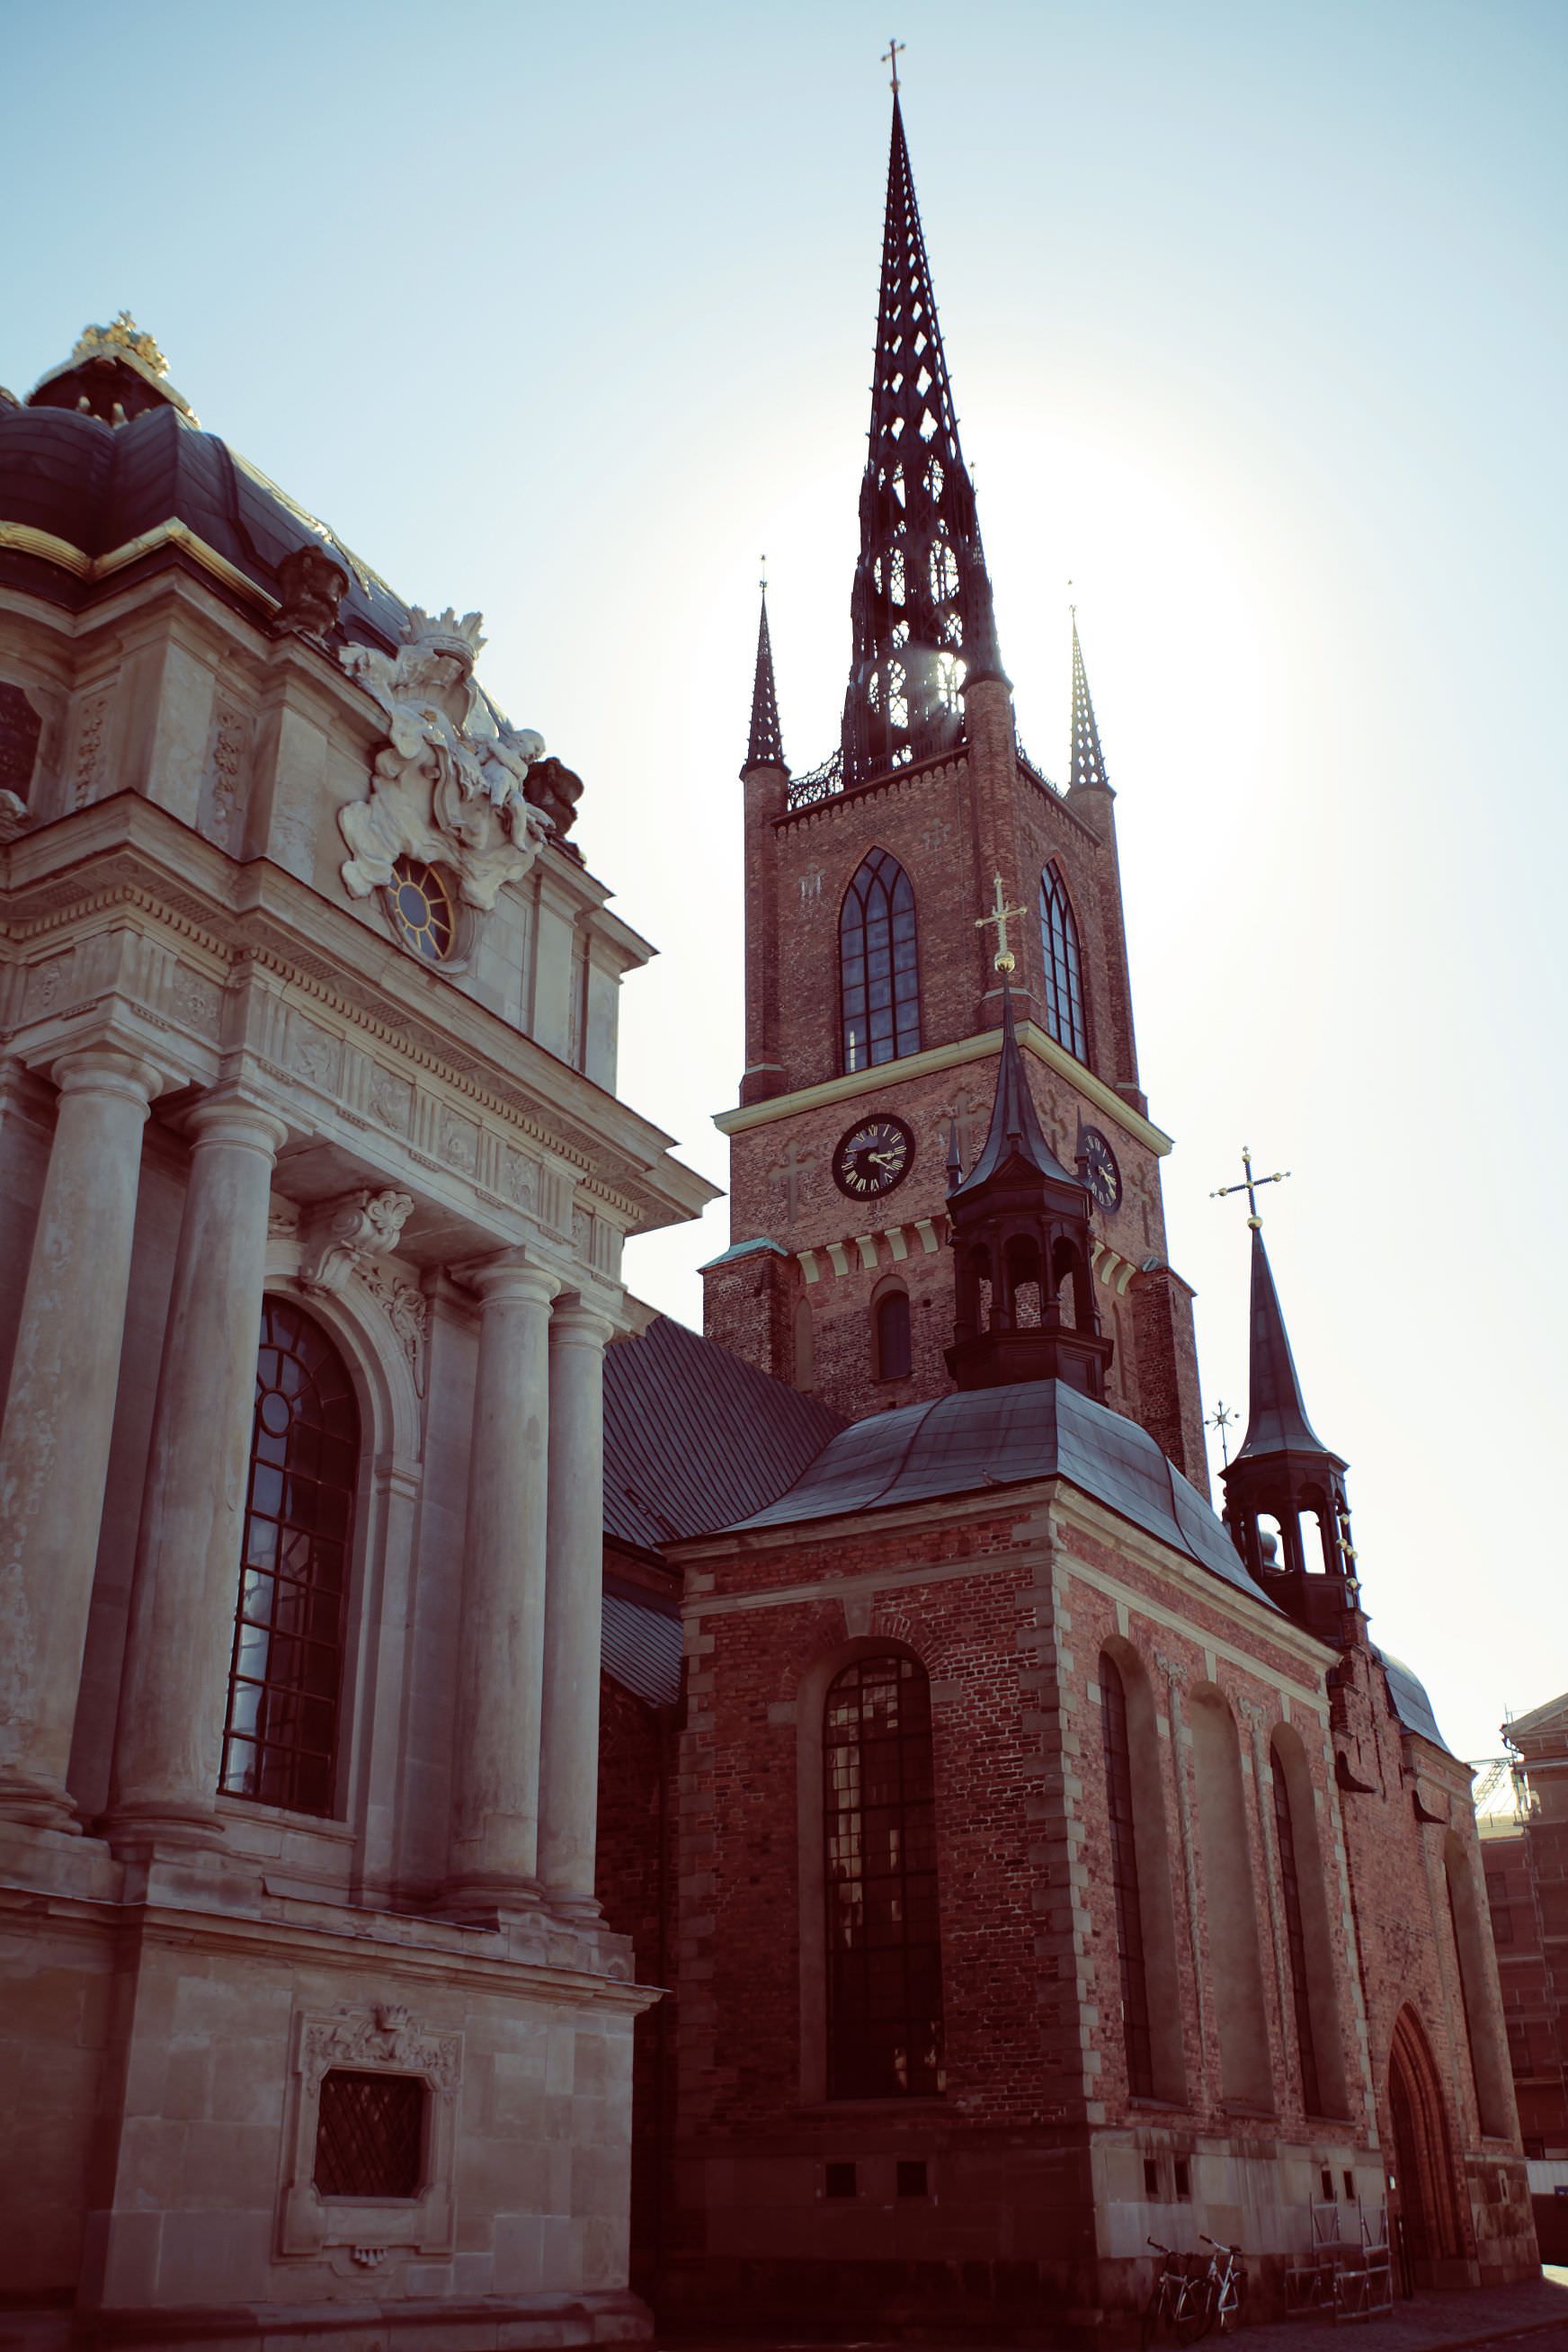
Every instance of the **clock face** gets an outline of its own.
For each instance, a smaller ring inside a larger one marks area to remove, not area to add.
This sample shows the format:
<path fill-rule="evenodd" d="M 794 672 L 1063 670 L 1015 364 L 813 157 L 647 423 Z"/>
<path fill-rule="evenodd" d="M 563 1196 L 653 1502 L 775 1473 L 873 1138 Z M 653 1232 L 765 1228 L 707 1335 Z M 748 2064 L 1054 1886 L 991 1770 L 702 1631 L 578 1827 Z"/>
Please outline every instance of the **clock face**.
<path fill-rule="evenodd" d="M 1108 1140 L 1097 1129 L 1086 1127 L 1080 1132 L 1078 1150 L 1084 1179 L 1097 1204 L 1109 1214 L 1115 1213 L 1122 1200 L 1122 1179 L 1115 1155 Z"/>
<path fill-rule="evenodd" d="M 890 1192 L 907 1175 L 914 1159 L 914 1137 L 903 1121 L 887 1115 L 873 1115 L 858 1124 L 841 1139 L 833 1156 L 833 1175 L 840 1190 L 851 1198 L 870 1199 Z"/>

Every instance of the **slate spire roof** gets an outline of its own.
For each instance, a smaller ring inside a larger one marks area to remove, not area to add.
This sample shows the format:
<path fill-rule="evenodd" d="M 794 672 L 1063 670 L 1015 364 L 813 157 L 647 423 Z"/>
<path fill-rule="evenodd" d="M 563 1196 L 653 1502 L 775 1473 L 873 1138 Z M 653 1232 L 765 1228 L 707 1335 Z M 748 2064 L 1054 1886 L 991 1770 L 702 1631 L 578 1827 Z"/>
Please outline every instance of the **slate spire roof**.
<path fill-rule="evenodd" d="M 861 542 L 852 595 L 853 662 L 844 711 L 842 745 L 846 782 L 853 784 L 947 746 L 962 734 L 961 685 L 970 655 L 990 673 L 999 672 L 989 582 L 978 535 L 973 488 L 963 461 L 899 100 L 894 94 L 869 440 L 860 502 Z"/>
<path fill-rule="evenodd" d="M 1252 1228 L 1249 1349 L 1249 1415 L 1246 1437 L 1232 1465 L 1286 1452 L 1315 1454 L 1343 1469 L 1346 1465 L 1316 1435 L 1308 1420 L 1277 1290 L 1258 1223 Z"/>
<path fill-rule="evenodd" d="M 749 742 L 742 775 L 764 763 L 784 767 L 766 599 L 766 581 L 763 582 Z"/>
<path fill-rule="evenodd" d="M 1017 1159 L 1042 1176 L 1060 1183 L 1073 1184 L 1079 1181 L 1058 1160 L 1045 1136 L 1029 1087 L 1016 1033 L 1010 988 L 1005 982 L 1003 991 L 1002 1040 L 995 1095 L 986 1139 L 973 1167 L 948 1197 L 952 1204 L 972 1197 L 992 1180 L 1009 1160 Z"/>
<path fill-rule="evenodd" d="M 1069 790 L 1090 786 L 1108 787 L 1108 781 L 1074 612 L 1072 623 L 1072 697 Z"/>

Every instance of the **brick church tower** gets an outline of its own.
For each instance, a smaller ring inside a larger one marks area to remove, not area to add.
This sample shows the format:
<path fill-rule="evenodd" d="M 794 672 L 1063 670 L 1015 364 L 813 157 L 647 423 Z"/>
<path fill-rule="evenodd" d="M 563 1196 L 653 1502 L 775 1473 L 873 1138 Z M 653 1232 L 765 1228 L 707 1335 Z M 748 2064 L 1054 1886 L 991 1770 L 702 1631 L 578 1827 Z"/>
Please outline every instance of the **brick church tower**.
<path fill-rule="evenodd" d="M 899 102 L 894 97 L 870 432 L 851 606 L 853 652 L 838 750 L 813 774 L 792 777 L 784 752 L 764 596 L 745 764 L 746 1058 L 738 1107 L 720 1118 L 731 1146 L 731 1247 L 705 1270 L 707 1335 L 852 1418 L 948 1394 L 952 1289 L 947 1192 L 975 1162 L 993 1096 L 1003 1013 L 995 950 L 1011 948 L 1013 1001 L 1030 1094 L 1056 1160 L 1084 1176 L 1094 1196 L 1092 1316 L 1111 1347 L 1106 1401 L 1143 1425 L 1189 1479 L 1206 1486 L 1190 1291 L 1167 1261 L 1159 1167 L 1172 1139 L 1152 1122 L 1139 1082 L 1110 790 L 1074 620 L 1071 760 L 1066 790 L 1049 781 L 1019 749 L 971 482 L 963 457 Z"/>

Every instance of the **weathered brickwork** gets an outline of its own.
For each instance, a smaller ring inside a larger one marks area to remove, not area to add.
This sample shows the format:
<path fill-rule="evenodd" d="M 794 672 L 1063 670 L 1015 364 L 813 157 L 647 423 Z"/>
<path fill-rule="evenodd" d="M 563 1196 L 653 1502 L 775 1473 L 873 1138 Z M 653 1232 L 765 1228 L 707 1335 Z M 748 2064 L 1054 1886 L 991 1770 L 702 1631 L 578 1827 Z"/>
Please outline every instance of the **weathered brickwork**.
<path fill-rule="evenodd" d="M 709 1269 L 705 1327 L 710 1336 L 853 1416 L 948 1392 L 951 1279 L 944 1251 L 947 1137 L 955 1129 L 965 1166 L 978 1152 L 992 1099 L 1000 1003 L 994 929 L 976 926 L 998 874 L 1023 915 L 1010 925 L 1015 1005 L 1020 1021 L 1045 1023 L 1038 892 L 1044 867 L 1055 863 L 1072 902 L 1080 942 L 1089 1064 L 1027 1054 L 1031 1086 L 1052 1148 L 1071 1168 L 1084 1124 L 1110 1135 L 1124 1186 L 1117 1210 L 1097 1212 L 1096 1234 L 1105 1246 L 1096 1302 L 1116 1346 L 1110 1401 L 1145 1426 L 1200 1488 L 1206 1479 L 1189 1292 L 1168 1270 L 1158 1164 L 1169 1140 L 1149 1123 L 1138 1083 L 1110 794 L 1098 788 L 1068 797 L 1041 782 L 1016 755 L 1005 691 L 987 685 L 963 751 L 790 813 L 782 770 L 754 770 L 746 779 L 747 1067 L 731 1128 L 731 1243 L 777 1245 Z M 921 1051 L 840 1084 L 839 908 L 861 861 L 877 847 L 899 859 L 915 892 Z M 833 1181 L 834 1150 L 844 1134 L 872 1109 L 902 1119 L 914 1136 L 914 1161 L 894 1191 L 870 1202 L 847 1199 Z M 880 1289 L 895 1283 L 910 1291 L 913 1343 L 910 1373 L 888 1382 L 875 1361 L 871 1309 Z"/>
<path fill-rule="evenodd" d="M 1060 1486 L 942 1504 L 897 1524 L 877 1517 L 685 1547 L 688 1700 L 674 1793 L 679 1854 L 670 1944 L 679 2102 L 659 2292 L 668 2308 L 714 2315 L 848 2310 L 889 2319 L 938 2306 L 1009 2326 L 1045 2316 L 1087 2341 L 1112 2341 L 1147 2284 L 1146 2235 L 1192 2244 L 1197 2229 L 1247 2246 L 1261 2302 L 1276 2301 L 1326 2171 L 1336 2198 L 1383 2199 L 1391 2047 L 1402 2010 L 1418 2017 L 1441 2088 L 1453 2249 L 1432 2271 L 1453 2278 L 1516 2276 L 1534 2259 L 1516 2140 L 1479 2130 L 1442 1856 L 1445 1837 L 1465 1838 L 1463 1767 L 1399 1726 L 1369 1653 L 1349 1652 L 1363 1700 L 1332 1652 L 1284 1618 Z M 807 1801 L 826 1685 L 839 1663 L 879 1645 L 913 1654 L 931 1680 L 947 2073 L 942 2097 L 839 2102 L 826 2099 L 810 1885 L 822 1868 L 820 1816 Z M 1108 1654 L 1131 1687 L 1143 1677 L 1164 1874 L 1146 1902 L 1169 1906 L 1169 1950 L 1146 1937 L 1152 2000 L 1171 2019 L 1179 2083 L 1130 2097 L 1111 1877 L 1100 1685 Z M 1197 1746 L 1203 1710 L 1231 1726 L 1239 1785 L 1265 2073 L 1252 2099 L 1227 2091 L 1220 2052 L 1228 2016 L 1246 1995 Z M 1297 1871 L 1315 1873 L 1319 2112 L 1306 2112 L 1272 1787 L 1277 1744 L 1296 1742 L 1310 1819 L 1296 1814 Z M 896 2165 L 925 2164 L 928 2196 L 900 2199 Z M 826 2198 L 827 2164 L 856 2167 L 854 2196 Z M 1472 2032 L 1499 2032 L 1495 1984 L 1472 2015 Z"/>

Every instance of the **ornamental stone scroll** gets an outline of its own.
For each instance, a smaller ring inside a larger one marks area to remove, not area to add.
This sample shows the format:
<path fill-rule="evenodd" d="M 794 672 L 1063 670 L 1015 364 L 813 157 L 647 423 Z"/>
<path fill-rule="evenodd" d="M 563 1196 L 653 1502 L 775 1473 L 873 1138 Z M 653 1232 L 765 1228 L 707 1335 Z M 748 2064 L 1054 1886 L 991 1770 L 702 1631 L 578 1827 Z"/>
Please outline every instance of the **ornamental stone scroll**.
<path fill-rule="evenodd" d="M 305 1290 L 321 1295 L 341 1294 L 355 1270 L 365 1271 L 377 1258 L 394 1251 L 414 1203 L 411 1195 L 389 1189 L 379 1192 L 364 1189 L 329 1202 L 310 1213 L 300 1231 L 304 1249 L 299 1277 Z"/>

